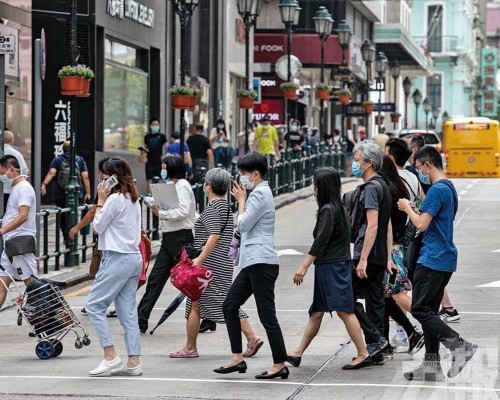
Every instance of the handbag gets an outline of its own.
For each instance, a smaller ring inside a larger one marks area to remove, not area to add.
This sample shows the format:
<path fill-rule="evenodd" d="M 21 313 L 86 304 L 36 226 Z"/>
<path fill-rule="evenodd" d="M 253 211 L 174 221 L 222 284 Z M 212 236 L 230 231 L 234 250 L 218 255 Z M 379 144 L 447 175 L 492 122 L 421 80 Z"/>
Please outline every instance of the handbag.
<path fill-rule="evenodd" d="M 4 251 L 12 264 L 13 257 L 16 256 L 32 253 L 36 253 L 36 240 L 34 236 L 28 235 L 21 235 L 10 238 L 4 244 Z"/>
<path fill-rule="evenodd" d="M 241 243 L 241 236 L 240 231 L 236 230 L 233 235 L 233 237 L 230 244 L 230 248 L 228 254 L 228 256 L 230 260 L 235 261 L 238 257 L 239 250 Z"/>
<path fill-rule="evenodd" d="M 142 261 L 142 268 L 140 277 L 138 283 L 138 289 L 145 284 L 147 280 L 147 271 L 149 266 L 149 262 L 152 254 L 151 241 L 149 237 L 145 231 L 141 228 L 141 240 L 139 246 L 139 250 L 141 255 Z"/>
<path fill-rule="evenodd" d="M 187 252 L 184 248 L 181 253 L 181 260 L 172 268 L 170 276 L 171 284 L 193 301 L 198 301 L 203 293 L 212 281 L 213 279 L 212 271 L 204 266 L 197 267 L 193 267 L 192 260 L 187 256 Z"/>
<path fill-rule="evenodd" d="M 423 232 L 418 231 L 414 225 L 412 224 L 413 231 L 409 233 L 409 241 L 407 246 L 405 250 L 403 262 L 408 270 L 408 276 L 412 282 L 413 276 L 417 263 L 423 244 Z"/>

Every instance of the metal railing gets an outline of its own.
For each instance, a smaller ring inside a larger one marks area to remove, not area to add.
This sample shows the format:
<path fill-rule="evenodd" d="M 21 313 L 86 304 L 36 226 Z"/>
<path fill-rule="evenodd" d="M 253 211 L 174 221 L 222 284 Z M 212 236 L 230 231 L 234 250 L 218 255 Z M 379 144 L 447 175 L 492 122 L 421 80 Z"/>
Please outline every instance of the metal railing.
<path fill-rule="evenodd" d="M 315 170 L 320 167 L 331 166 L 335 168 L 344 176 L 345 160 L 345 153 L 339 148 L 331 147 L 321 143 L 316 147 L 305 146 L 301 151 L 293 151 L 289 149 L 281 150 L 280 161 L 271 163 L 267 177 L 274 196 L 292 192 L 299 189 L 312 185 L 312 181 Z M 47 274 L 52 265 L 56 271 L 61 269 L 61 264 L 65 265 L 66 261 L 60 259 L 70 253 L 70 248 L 65 247 L 64 242 L 60 240 L 63 235 L 61 231 L 61 215 L 70 212 L 70 208 L 60 208 L 46 209 L 36 214 L 39 221 L 39 257 L 43 273 Z M 142 226 L 152 239 L 156 240 L 160 238 L 159 221 L 150 208 L 145 205 L 142 195 L 139 199 L 142 212 Z M 84 228 L 79 233 L 77 246 L 82 263 L 86 262 L 91 249 L 97 244 L 91 231 Z M 202 171 L 200 183 L 192 184 L 198 212 L 203 212 L 206 202 L 206 198 L 203 191 L 204 171 Z M 238 175 L 236 161 L 233 161 L 229 171 L 232 177 L 236 179 Z M 93 205 L 81 205 L 79 209 L 79 215 L 90 209 Z M 233 210 L 236 211 L 236 204 L 233 198 L 228 194 L 228 201 Z"/>
<path fill-rule="evenodd" d="M 445 35 L 439 36 L 434 34 L 430 39 L 426 36 L 415 36 L 413 37 L 418 44 L 426 47 L 429 52 L 440 53 L 456 53 L 458 48 L 458 36 L 450 35 Z"/>

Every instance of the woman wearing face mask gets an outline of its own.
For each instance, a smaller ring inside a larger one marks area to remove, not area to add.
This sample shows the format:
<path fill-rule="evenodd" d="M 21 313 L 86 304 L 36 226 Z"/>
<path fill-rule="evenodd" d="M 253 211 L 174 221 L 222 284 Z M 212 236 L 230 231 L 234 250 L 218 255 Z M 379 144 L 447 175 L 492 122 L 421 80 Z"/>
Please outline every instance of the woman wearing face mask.
<path fill-rule="evenodd" d="M 167 139 L 165 135 L 160 132 L 160 121 L 156 118 L 152 118 L 150 122 L 150 132 L 144 138 L 144 142 L 147 153 L 147 160 L 145 167 L 148 193 L 152 193 L 150 187 L 153 178 L 159 176 L 162 169 L 161 160 L 163 154 L 164 154 L 167 143 Z"/>
<path fill-rule="evenodd" d="M 176 263 L 176 257 L 184 246 L 193 242 L 193 230 L 196 212 L 195 198 L 190 183 L 185 179 L 186 173 L 185 164 L 181 157 L 175 154 L 167 154 L 163 159 L 161 174 L 162 179 L 170 184 L 175 184 L 179 202 L 178 207 L 165 211 L 154 205 L 152 209 L 153 213 L 159 217 L 161 229 L 163 235 L 160 249 L 153 267 L 149 275 L 145 292 L 138 306 L 139 327 L 141 332 L 146 333 L 148 326 L 148 320 L 152 310 L 170 276 L 170 271 Z"/>
<path fill-rule="evenodd" d="M 214 128 L 212 128 L 209 138 L 212 148 L 214 155 L 214 162 L 216 167 L 220 164 L 225 168 L 227 168 L 231 160 L 227 158 L 229 158 L 229 143 L 230 137 L 229 132 L 226 127 L 224 119 L 218 119 Z"/>
<path fill-rule="evenodd" d="M 233 231 L 233 216 L 227 201 L 227 193 L 231 184 L 231 179 L 228 172 L 220 168 L 215 168 L 208 171 L 205 177 L 204 191 L 207 193 L 208 203 L 200 217 L 195 224 L 195 247 L 203 249 L 200 255 L 193 260 L 193 266 L 205 266 L 212 271 L 213 280 L 202 295 L 199 301 L 192 302 L 189 298 L 186 303 L 186 317 L 187 343 L 183 348 L 175 352 L 170 353 L 171 358 L 198 358 L 197 343 L 197 338 L 200 327 L 200 318 L 218 323 L 225 323 L 222 306 L 233 279 L 233 264 L 228 255 Z M 262 339 L 256 336 L 247 320 L 248 316 L 240 309 L 239 314 L 242 330 L 248 341 L 248 349 L 245 356 L 250 357 L 256 354 L 263 343 Z"/>
<path fill-rule="evenodd" d="M 241 173 L 240 184 L 233 182 L 232 194 L 238 202 L 237 228 L 241 235 L 241 241 L 238 266 L 242 269 L 234 281 L 224 302 L 223 309 L 232 351 L 232 355 L 223 367 L 213 370 L 217 373 L 224 374 L 235 372 L 246 373 L 247 366 L 243 358 L 241 335 L 241 323 L 239 313 L 240 308 L 252 294 L 254 295 L 259 317 L 266 330 L 273 357 L 274 364 L 267 370 L 255 377 L 259 379 L 271 379 L 278 378 L 287 379 L 289 374 L 288 368 L 284 364 L 287 359 L 286 349 L 281 329 L 276 316 L 276 310 L 274 298 L 274 290 L 279 271 L 279 262 L 274 243 L 275 213 L 274 200 L 267 181 L 263 181 L 268 169 L 266 157 L 255 152 L 250 152 L 239 159 L 237 165 Z M 253 190 L 246 200 L 247 190 Z"/>

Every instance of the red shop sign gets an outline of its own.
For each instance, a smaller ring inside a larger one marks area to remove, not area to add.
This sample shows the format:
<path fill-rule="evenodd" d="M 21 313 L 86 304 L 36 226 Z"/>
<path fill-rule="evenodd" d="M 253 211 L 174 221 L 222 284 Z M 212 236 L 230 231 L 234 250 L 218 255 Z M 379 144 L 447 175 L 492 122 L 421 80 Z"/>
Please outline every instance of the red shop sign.
<path fill-rule="evenodd" d="M 284 124 L 283 111 L 283 99 L 275 99 L 263 98 L 261 104 L 256 104 L 253 110 L 253 119 L 260 122 L 265 115 L 269 115 L 270 121 L 273 125 Z"/>

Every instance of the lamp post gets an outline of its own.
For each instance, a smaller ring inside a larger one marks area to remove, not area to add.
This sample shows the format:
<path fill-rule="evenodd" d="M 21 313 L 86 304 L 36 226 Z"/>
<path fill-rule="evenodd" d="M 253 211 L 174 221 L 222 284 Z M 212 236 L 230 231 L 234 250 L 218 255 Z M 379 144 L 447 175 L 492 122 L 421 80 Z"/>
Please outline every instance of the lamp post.
<path fill-rule="evenodd" d="M 346 58 L 345 56 L 347 48 L 349 47 L 352 34 L 352 30 L 346 21 L 342 20 L 337 28 L 337 33 L 339 40 L 340 45 L 342 49 L 342 65 L 343 67 L 347 66 Z M 345 139 L 345 124 L 346 104 L 342 103 L 341 131 L 341 138 Z M 342 75 L 342 88 L 345 89 L 345 82 L 344 75 Z M 346 141 L 344 140 L 341 142 L 346 143 Z M 345 170 L 345 167 L 342 168 Z"/>
<path fill-rule="evenodd" d="M 432 102 L 426 97 L 423 102 L 423 108 L 425 113 L 426 119 L 426 130 L 430 129 L 429 128 L 428 119 L 428 115 L 432 110 Z"/>
<path fill-rule="evenodd" d="M 289 83 L 292 79 L 291 72 L 291 45 L 292 25 L 297 22 L 299 17 L 298 4 L 296 0 L 280 0 L 279 7 L 280 14 L 282 22 L 285 26 L 287 34 L 287 80 Z M 287 127 L 287 133 L 290 134 L 290 127 L 289 106 L 289 101 L 290 100 L 286 99 L 285 104 L 285 111 Z M 291 142 L 292 141 L 288 140 L 287 146 L 291 148 Z"/>
<path fill-rule="evenodd" d="M 320 80 L 324 85 L 324 51 L 325 43 L 329 35 L 330 35 L 333 22 L 334 22 L 331 15 L 325 7 L 321 6 L 316 12 L 313 18 L 315 25 L 315 29 L 317 34 L 319 35 L 321 48 L 320 69 Z M 323 137 L 324 133 L 324 101 L 322 98 L 320 101 L 320 128 L 319 137 Z"/>
<path fill-rule="evenodd" d="M 365 96 L 365 100 L 368 101 L 369 99 L 369 94 L 371 75 L 371 65 L 375 58 L 376 49 L 369 40 L 365 40 L 365 41 L 361 47 L 362 58 L 366 65 L 366 75 Z M 369 133 L 369 116 L 370 115 L 366 114 L 365 122 L 366 134 L 369 139 L 371 136 Z"/>
<path fill-rule="evenodd" d="M 481 112 L 481 105 L 482 95 L 479 91 L 474 97 L 475 107 L 475 109 L 477 116 L 480 116 Z"/>
<path fill-rule="evenodd" d="M 437 124 L 437 120 L 439 116 L 440 111 L 439 107 L 438 107 L 434 105 L 433 104 L 432 111 L 433 125 L 433 129 L 436 129 Z"/>
<path fill-rule="evenodd" d="M 444 111 L 442 115 L 442 119 L 443 123 L 447 121 L 449 119 L 450 119 L 449 113 L 446 111 Z"/>
<path fill-rule="evenodd" d="M 375 69 L 378 75 L 377 78 L 377 88 L 379 92 L 378 110 L 377 123 L 378 128 L 377 133 L 380 133 L 381 127 L 381 122 L 380 118 L 381 112 L 381 95 L 383 90 L 382 84 L 385 90 L 385 72 L 387 67 L 388 61 L 384 52 L 378 52 L 375 61 Z"/>
<path fill-rule="evenodd" d="M 195 9 L 199 5 L 199 0 L 170 0 L 173 5 L 175 13 L 178 15 L 180 23 L 180 83 L 182 86 L 186 85 L 186 78 L 189 72 L 186 65 L 186 40 L 187 24 Z M 180 156 L 184 158 L 185 138 L 185 110 L 181 108 L 180 115 Z"/>
<path fill-rule="evenodd" d="M 405 112 L 404 125 L 404 129 L 408 129 L 408 96 L 410 95 L 411 91 L 411 85 L 412 87 L 411 80 L 407 77 L 406 77 L 403 82 L 403 88 L 405 96 Z"/>
<path fill-rule="evenodd" d="M 418 88 L 416 89 L 412 95 L 414 103 L 416 108 L 415 119 L 415 128 L 418 129 L 418 109 L 422 101 L 422 95 Z"/>
<path fill-rule="evenodd" d="M 250 60 L 250 53 L 249 36 L 251 28 L 255 26 L 262 6 L 262 0 L 236 0 L 238 12 L 244 22 L 245 30 L 245 76 L 247 89 L 251 89 L 250 74 L 249 68 Z M 249 152 L 249 131 L 250 109 L 246 108 L 245 111 L 245 152 Z"/>
<path fill-rule="evenodd" d="M 399 79 L 400 73 L 400 65 L 398 60 L 394 60 L 391 64 L 390 71 L 391 75 L 394 80 L 394 101 L 396 107 L 397 101 L 397 80 Z M 393 127 L 395 129 L 397 128 L 397 124 L 398 123 L 394 122 Z M 397 111 L 397 109 L 394 110 Z"/>

